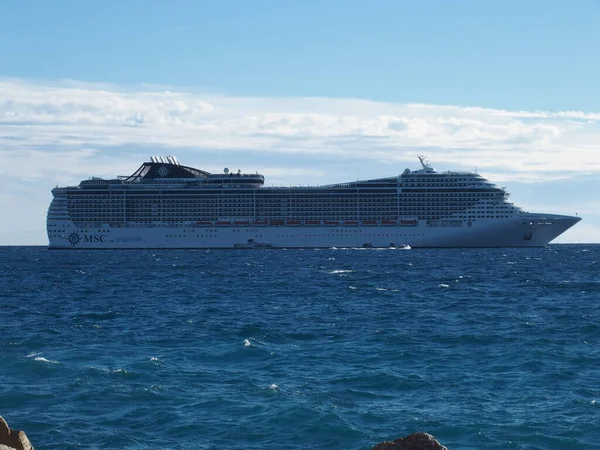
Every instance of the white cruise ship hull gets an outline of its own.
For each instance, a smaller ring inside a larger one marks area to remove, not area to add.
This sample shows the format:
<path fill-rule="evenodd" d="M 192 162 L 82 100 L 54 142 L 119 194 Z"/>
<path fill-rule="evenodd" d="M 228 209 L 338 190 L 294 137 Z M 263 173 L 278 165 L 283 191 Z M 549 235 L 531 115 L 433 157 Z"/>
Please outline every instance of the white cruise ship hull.
<path fill-rule="evenodd" d="M 283 226 L 209 227 L 196 225 L 173 227 L 164 226 L 142 227 L 120 227 L 80 228 L 68 220 L 48 220 L 49 249 L 243 249 L 272 248 L 381 248 L 408 246 L 414 248 L 516 247 L 543 247 L 579 221 L 579 217 L 556 215 L 529 214 L 524 216 L 502 219 L 483 219 L 457 226 L 431 225 L 422 220 L 415 226 L 345 226 L 341 223 L 337 226 Z"/>
<path fill-rule="evenodd" d="M 401 248 L 408 246 L 416 248 L 473 247 L 543 247 L 581 219 L 576 217 L 525 212 L 508 200 L 509 193 L 474 172 L 437 172 L 419 155 L 422 169 L 414 171 L 407 169 L 397 176 L 317 186 L 265 187 L 263 174 L 230 173 L 226 167 L 221 175 L 182 165 L 174 157 L 151 157 L 150 162 L 145 162 L 131 175 L 109 179 L 95 178 L 81 181 L 78 186 L 57 187 L 52 190 L 53 198 L 46 217 L 50 249 L 236 249 L 281 248 Z"/>

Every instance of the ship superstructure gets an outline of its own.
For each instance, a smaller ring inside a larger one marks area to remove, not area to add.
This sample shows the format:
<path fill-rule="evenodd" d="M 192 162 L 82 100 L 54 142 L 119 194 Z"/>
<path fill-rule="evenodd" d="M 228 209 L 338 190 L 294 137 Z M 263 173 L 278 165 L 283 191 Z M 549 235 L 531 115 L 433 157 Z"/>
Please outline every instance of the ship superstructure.
<path fill-rule="evenodd" d="M 407 169 L 399 176 L 309 187 L 265 187 L 263 175 L 225 171 L 215 174 L 180 164 L 175 157 L 153 156 L 131 175 L 108 180 L 97 178 L 83 181 L 77 186 L 55 188 L 47 219 L 49 248 L 79 249 L 86 248 L 257 248 L 400 247 L 478 247 L 543 246 L 579 221 L 580 217 L 526 212 L 509 201 L 507 192 L 476 173 L 466 172 L 436 172 L 422 156 L 420 170 Z"/>

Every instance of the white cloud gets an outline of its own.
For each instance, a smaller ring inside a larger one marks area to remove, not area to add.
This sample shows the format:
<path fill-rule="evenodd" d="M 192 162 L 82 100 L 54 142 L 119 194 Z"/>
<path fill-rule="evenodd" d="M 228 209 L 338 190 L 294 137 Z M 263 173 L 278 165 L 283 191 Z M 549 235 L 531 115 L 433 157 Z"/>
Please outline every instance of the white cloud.
<path fill-rule="evenodd" d="M 512 172 L 523 173 L 554 171 L 575 172 L 583 170 L 600 171 L 600 114 L 573 111 L 557 112 L 515 112 L 481 108 L 435 105 L 379 103 L 365 100 L 312 98 L 306 99 L 272 99 L 228 97 L 148 88 L 136 91 L 107 86 L 62 83 L 51 85 L 3 79 L 0 86 L 0 149 L 36 149 L 52 146 L 65 148 L 138 145 L 193 148 L 213 151 L 240 150 L 274 153 L 291 152 L 304 154 L 335 153 L 348 158 L 369 159 L 375 156 L 392 160 L 414 160 L 415 153 L 425 151 L 435 163 L 451 166 L 503 168 Z"/>
<path fill-rule="evenodd" d="M 446 105 L 398 104 L 355 99 L 238 97 L 153 86 L 126 87 L 73 81 L 51 82 L 0 79 L 0 177 L 3 189 L 10 183 L 28 183 L 47 193 L 56 184 L 74 184 L 91 176 L 111 177 L 129 174 L 151 155 L 176 155 L 181 162 L 216 171 L 232 164 L 246 171 L 259 171 L 267 176 L 267 184 L 319 184 L 398 174 L 406 167 L 416 167 L 416 154 L 426 154 L 438 170 L 476 170 L 498 183 L 552 181 L 560 183 L 584 174 L 600 174 L 600 113 L 573 111 L 514 111 Z M 22 197 L 2 200 L 11 205 L 28 204 Z M 597 230 L 590 225 L 588 232 Z M 600 240 L 600 231 L 594 238 Z"/>

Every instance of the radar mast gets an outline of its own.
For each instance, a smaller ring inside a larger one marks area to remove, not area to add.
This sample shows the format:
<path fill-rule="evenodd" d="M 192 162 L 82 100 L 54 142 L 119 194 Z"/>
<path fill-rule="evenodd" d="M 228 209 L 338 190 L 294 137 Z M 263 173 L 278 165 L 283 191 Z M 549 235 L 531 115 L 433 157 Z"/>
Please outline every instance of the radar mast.
<path fill-rule="evenodd" d="M 430 169 L 429 163 L 426 159 L 426 156 L 424 155 L 417 155 L 421 164 L 424 170 L 425 169 Z"/>

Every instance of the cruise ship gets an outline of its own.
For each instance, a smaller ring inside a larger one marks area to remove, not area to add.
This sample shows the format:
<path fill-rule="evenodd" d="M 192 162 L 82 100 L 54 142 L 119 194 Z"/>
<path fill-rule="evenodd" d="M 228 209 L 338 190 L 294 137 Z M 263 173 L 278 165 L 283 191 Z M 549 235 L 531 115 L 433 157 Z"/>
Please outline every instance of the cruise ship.
<path fill-rule="evenodd" d="M 180 164 L 174 156 L 153 156 L 131 175 L 109 179 L 93 178 L 82 181 L 76 186 L 55 188 L 47 217 L 47 230 L 50 249 L 246 249 L 269 248 L 381 248 L 468 247 L 542 247 L 578 222 L 580 217 L 526 212 L 509 201 L 509 195 L 505 190 L 473 172 L 436 172 L 423 156 L 419 156 L 421 167 L 416 170 L 407 169 L 397 176 L 316 186 L 266 187 L 264 175 L 235 172 L 212 173 Z"/>

